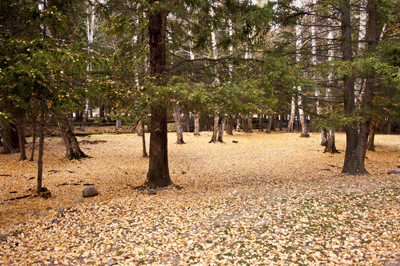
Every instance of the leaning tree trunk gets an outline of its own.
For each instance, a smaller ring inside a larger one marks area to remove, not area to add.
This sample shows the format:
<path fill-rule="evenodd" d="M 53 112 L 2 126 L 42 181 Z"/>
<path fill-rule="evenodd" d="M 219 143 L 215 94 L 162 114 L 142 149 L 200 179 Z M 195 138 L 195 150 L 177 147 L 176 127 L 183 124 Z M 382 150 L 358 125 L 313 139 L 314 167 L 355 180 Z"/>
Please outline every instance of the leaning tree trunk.
<path fill-rule="evenodd" d="M 218 141 L 222 143 L 224 143 L 223 138 L 223 136 L 225 124 L 226 119 L 224 117 L 221 121 L 219 128 L 218 137 Z"/>
<path fill-rule="evenodd" d="M 72 160 L 70 159 L 75 159 L 80 160 L 81 158 L 85 158 L 89 157 L 80 149 L 79 144 L 74 133 L 72 131 L 69 124 L 65 119 L 62 118 L 58 120 L 59 122 L 60 127 L 64 143 L 66 150 L 66 158 Z"/>
<path fill-rule="evenodd" d="M 172 184 L 169 173 L 168 156 L 167 115 L 168 113 L 167 102 L 161 102 L 160 104 L 151 106 L 150 148 L 149 163 L 149 168 L 145 185 L 151 188 L 164 187 Z M 149 32 L 150 60 L 150 75 L 155 78 L 163 74 L 166 66 L 165 48 L 166 36 L 166 27 L 168 11 L 164 8 L 157 8 L 150 11 L 148 28 Z M 165 1 L 150 0 L 151 7 L 155 8 L 154 5 L 159 6 L 159 2 L 165 3 Z M 157 82 L 161 86 L 165 84 L 160 77 Z"/>
<path fill-rule="evenodd" d="M 185 144 L 184 140 L 183 139 L 183 130 L 181 121 L 180 116 L 181 116 L 180 111 L 179 104 L 176 102 L 175 101 L 173 105 L 175 124 L 176 124 L 177 142 L 177 144 Z"/>

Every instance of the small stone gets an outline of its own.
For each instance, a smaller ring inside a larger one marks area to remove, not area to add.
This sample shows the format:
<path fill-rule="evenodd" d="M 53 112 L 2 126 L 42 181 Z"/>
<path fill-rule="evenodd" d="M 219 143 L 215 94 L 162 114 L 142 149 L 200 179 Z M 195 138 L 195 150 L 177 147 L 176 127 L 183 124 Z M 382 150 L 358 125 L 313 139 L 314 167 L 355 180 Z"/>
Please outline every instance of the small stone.
<path fill-rule="evenodd" d="M 7 242 L 7 239 L 8 235 L 0 235 L 0 241 L 4 241 Z"/>
<path fill-rule="evenodd" d="M 99 194 L 99 193 L 96 187 L 89 187 L 85 188 L 82 192 L 83 197 L 93 197 Z"/>
<path fill-rule="evenodd" d="M 81 197 L 78 198 L 71 202 L 74 204 L 79 204 L 84 202 L 84 199 Z"/>
<path fill-rule="evenodd" d="M 53 207 L 48 207 L 44 210 L 51 210 L 52 208 Z"/>
<path fill-rule="evenodd" d="M 137 195 L 137 193 L 133 193 L 132 196 L 132 197 L 136 197 Z"/>
<path fill-rule="evenodd" d="M 400 169 L 395 168 L 390 170 L 389 169 L 388 174 L 400 174 Z"/>
<path fill-rule="evenodd" d="M 149 190 L 142 191 L 141 194 L 152 195 L 153 195 L 157 194 L 155 190 L 153 189 L 147 189 Z"/>
<path fill-rule="evenodd" d="M 55 219 L 52 219 L 52 223 L 57 224 L 59 223 L 59 220 Z"/>
<path fill-rule="evenodd" d="M 133 189 L 141 191 L 143 191 L 147 188 L 144 186 L 137 186 L 133 188 Z"/>
<path fill-rule="evenodd" d="M 186 170 L 185 172 L 183 169 L 182 174 L 186 174 Z"/>
<path fill-rule="evenodd" d="M 48 213 L 46 213 L 42 214 L 39 216 L 44 217 L 48 216 Z"/>
<path fill-rule="evenodd" d="M 58 217 L 63 217 L 64 215 L 65 210 L 64 207 L 60 207 L 58 210 L 57 218 Z"/>
<path fill-rule="evenodd" d="M 107 262 L 99 265 L 105 266 L 110 266 L 119 264 L 115 261 L 111 261 Z"/>
<path fill-rule="evenodd" d="M 238 143 L 238 141 L 236 140 L 231 141 L 234 143 Z"/>

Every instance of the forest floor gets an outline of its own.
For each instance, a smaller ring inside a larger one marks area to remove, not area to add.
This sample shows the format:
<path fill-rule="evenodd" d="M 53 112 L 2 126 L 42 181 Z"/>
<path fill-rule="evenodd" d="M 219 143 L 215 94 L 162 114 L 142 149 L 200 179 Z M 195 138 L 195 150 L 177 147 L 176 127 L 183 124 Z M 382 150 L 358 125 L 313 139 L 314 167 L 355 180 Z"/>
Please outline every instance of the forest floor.
<path fill-rule="evenodd" d="M 177 145 L 175 133 L 169 133 L 169 167 L 173 182 L 183 188 L 179 190 L 171 187 L 156 190 L 157 195 L 145 195 L 132 188 L 144 183 L 148 166 L 148 158 L 142 158 L 141 138 L 134 134 L 102 134 L 79 137 L 78 140 L 105 140 L 96 144 L 81 143 L 82 150 L 94 158 L 68 161 L 64 159 L 65 150 L 59 137 L 46 137 L 45 146 L 43 183 L 51 192 L 52 198 L 29 197 L 15 200 L 9 199 L 30 195 L 36 186 L 37 162 L 19 161 L 18 154 L 0 156 L 0 265 L 192 265 L 387 265 L 400 265 L 400 175 L 388 175 L 387 171 L 400 165 L 400 135 L 376 135 L 376 151 L 367 153 L 366 165 L 370 176 L 349 176 L 340 173 L 344 158 L 345 136 L 342 132 L 336 135 L 338 154 L 326 154 L 320 144 L 320 134 L 312 133 L 310 138 L 300 138 L 298 133 L 275 132 L 270 134 L 256 132 L 252 134 L 238 133 L 224 137 L 226 143 L 208 144 L 212 132 L 202 132 L 199 138 L 184 132 L 185 145 Z M 83 203 L 71 203 L 82 195 L 82 190 L 91 184 L 95 185 L 100 194 L 91 198 L 85 198 Z M 66 208 L 63 217 L 56 215 L 61 207 Z"/>

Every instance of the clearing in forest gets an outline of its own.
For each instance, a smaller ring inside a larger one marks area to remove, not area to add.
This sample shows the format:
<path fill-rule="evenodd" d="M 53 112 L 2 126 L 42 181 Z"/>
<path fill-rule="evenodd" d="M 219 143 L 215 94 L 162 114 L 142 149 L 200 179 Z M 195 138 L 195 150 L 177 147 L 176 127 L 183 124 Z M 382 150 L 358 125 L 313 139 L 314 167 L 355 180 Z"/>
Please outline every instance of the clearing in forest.
<path fill-rule="evenodd" d="M 226 144 L 209 144 L 212 132 L 202 132 L 199 138 L 184 132 L 185 145 L 175 145 L 176 135 L 169 132 L 169 164 L 172 181 L 183 188 L 179 190 L 171 187 L 156 190 L 157 195 L 145 195 L 132 188 L 144 183 L 149 161 L 142 157 L 141 138 L 133 134 L 100 134 L 80 138 L 82 150 L 93 158 L 76 161 L 63 160 L 65 151 L 59 137 L 46 137 L 45 144 L 43 184 L 51 191 L 52 197 L 48 199 L 30 197 L 14 200 L 9 199 L 31 195 L 36 183 L 37 162 L 18 161 L 18 155 L 0 155 L 0 265 L 29 265 L 33 263 L 55 265 L 191 265 L 227 265 L 232 264 L 255 265 L 399 265 L 400 261 L 400 179 L 398 175 L 388 175 L 387 171 L 399 165 L 400 135 L 376 135 L 376 152 L 367 152 L 366 166 L 371 175 L 354 177 L 340 174 L 344 157 L 345 134 L 336 134 L 338 154 L 325 154 L 320 144 L 320 134 L 312 133 L 310 138 L 299 138 L 299 133 L 239 133 L 224 137 Z M 78 204 L 71 202 L 82 195 L 82 190 L 89 185 L 95 185 L 101 194 Z M 61 218 L 57 214 L 60 207 L 66 208 Z"/>

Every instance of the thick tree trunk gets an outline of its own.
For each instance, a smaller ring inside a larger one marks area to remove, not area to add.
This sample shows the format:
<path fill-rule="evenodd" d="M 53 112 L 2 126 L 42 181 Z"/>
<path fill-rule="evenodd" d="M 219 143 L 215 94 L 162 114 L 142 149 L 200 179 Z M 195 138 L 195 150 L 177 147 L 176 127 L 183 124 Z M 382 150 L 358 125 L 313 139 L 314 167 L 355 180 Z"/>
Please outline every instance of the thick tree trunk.
<path fill-rule="evenodd" d="M 185 144 L 184 140 L 183 139 L 183 130 L 180 117 L 181 116 L 180 111 L 179 104 L 176 102 L 175 101 L 173 105 L 175 124 L 176 124 L 177 140 L 177 144 Z"/>
<path fill-rule="evenodd" d="M 241 126 L 240 122 L 240 118 L 237 118 L 237 122 L 236 129 L 237 132 L 240 132 L 240 126 Z"/>
<path fill-rule="evenodd" d="M 324 152 L 328 152 L 332 154 L 338 152 L 335 145 L 335 133 L 333 129 L 334 128 L 329 128 L 327 136 L 327 140 L 326 147 Z"/>
<path fill-rule="evenodd" d="M 212 138 L 209 143 L 215 143 L 217 140 L 219 128 L 219 117 L 220 116 L 216 115 L 214 117 L 214 125 Z"/>
<path fill-rule="evenodd" d="M 149 162 L 149 168 L 145 185 L 151 188 L 164 187 L 172 184 L 169 173 L 168 158 L 167 117 L 167 102 L 156 105 L 153 105 L 151 109 L 150 151 Z M 160 75 L 164 72 L 166 64 L 165 52 L 166 32 L 166 20 L 168 12 L 166 9 L 156 9 L 149 13 L 149 35 L 150 57 L 150 73 L 152 77 L 156 77 Z M 158 1 L 151 0 L 150 5 L 152 6 L 156 4 L 158 7 Z M 161 77 L 158 82 L 160 86 L 164 84 Z"/>
<path fill-rule="evenodd" d="M 19 138 L 17 129 L 14 123 L 4 123 L 2 127 L 2 136 L 3 140 L 4 152 L 5 154 L 14 152 L 18 149 L 19 145 Z"/>
<path fill-rule="evenodd" d="M 303 111 L 302 109 L 299 109 L 299 115 L 302 129 L 302 133 L 301 133 L 300 137 L 304 137 L 307 138 L 311 136 L 308 133 L 308 127 L 304 112 Z"/>
<path fill-rule="evenodd" d="M 85 153 L 81 151 L 80 147 L 75 135 L 72 131 L 69 124 L 65 119 L 62 118 L 58 119 L 64 143 L 66 150 L 66 158 L 72 160 L 70 159 L 75 159 L 80 160 L 81 158 L 85 158 L 90 157 L 85 154 Z"/>
<path fill-rule="evenodd" d="M 362 123 L 359 132 L 355 124 L 346 126 L 345 130 L 346 132 L 346 150 L 344 163 L 342 173 L 347 173 L 351 175 L 362 174 L 369 174 L 365 167 L 365 156 L 368 134 L 367 121 Z M 351 9 L 349 0 L 345 0 L 341 5 L 341 19 L 342 41 L 342 45 L 343 61 L 351 61 L 353 52 L 352 48 L 350 10 Z M 350 76 L 344 75 L 343 79 L 344 93 L 344 110 L 346 115 L 352 115 L 355 109 L 355 97 L 354 78 Z M 365 102 L 366 104 L 369 100 L 367 98 Z M 366 95 L 365 98 L 370 97 Z M 367 95 L 367 88 L 366 93 Z"/>
<path fill-rule="evenodd" d="M 321 146 L 327 146 L 327 131 L 325 127 L 324 126 L 321 130 Z"/>
<path fill-rule="evenodd" d="M 218 137 L 218 141 L 222 143 L 224 143 L 223 138 L 223 136 L 225 124 L 226 119 L 224 117 L 221 121 L 219 128 Z"/>
<path fill-rule="evenodd" d="M 276 125 L 276 115 L 272 115 L 271 120 L 272 124 L 271 125 L 271 131 L 275 131 Z"/>
<path fill-rule="evenodd" d="M 200 133 L 200 117 L 196 112 L 194 115 L 194 134 L 195 136 L 199 136 L 200 135 L 199 131 Z"/>
<path fill-rule="evenodd" d="M 273 120 L 272 115 L 268 115 L 268 123 L 266 131 L 266 133 L 271 133 Z"/>
<path fill-rule="evenodd" d="M 282 114 L 280 115 L 279 126 L 279 130 L 282 131 L 283 127 L 284 118 L 284 114 Z"/>

